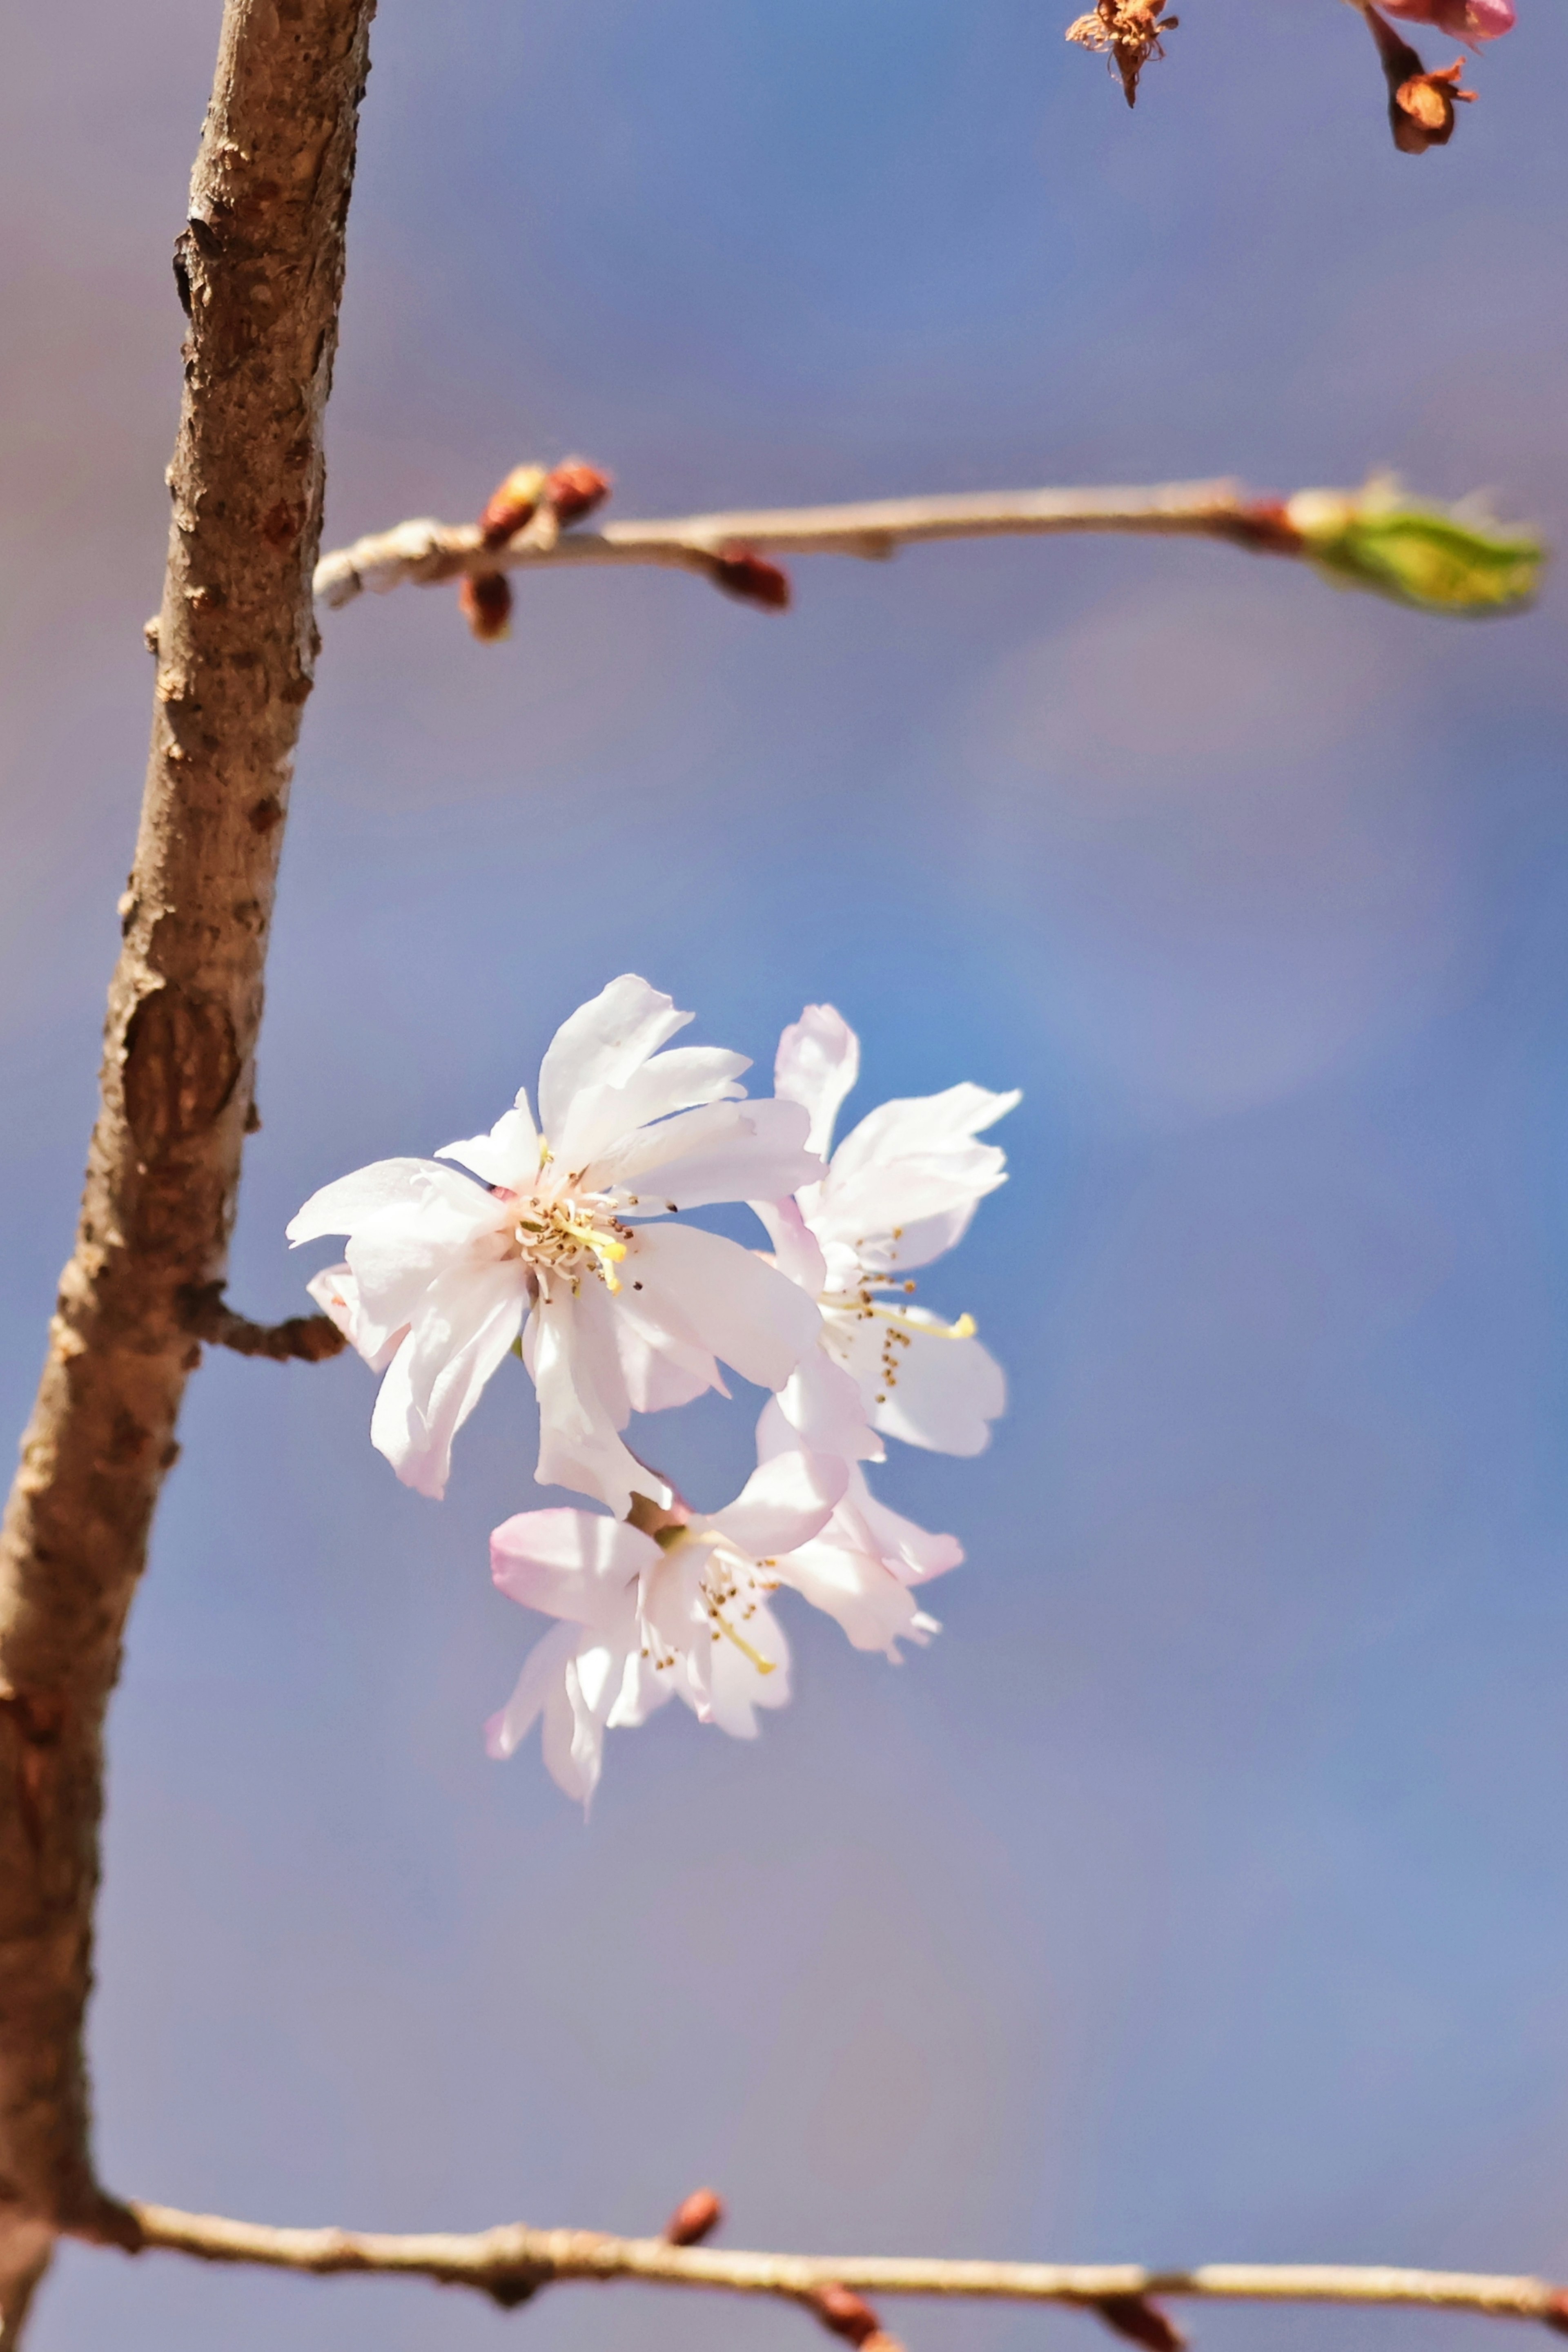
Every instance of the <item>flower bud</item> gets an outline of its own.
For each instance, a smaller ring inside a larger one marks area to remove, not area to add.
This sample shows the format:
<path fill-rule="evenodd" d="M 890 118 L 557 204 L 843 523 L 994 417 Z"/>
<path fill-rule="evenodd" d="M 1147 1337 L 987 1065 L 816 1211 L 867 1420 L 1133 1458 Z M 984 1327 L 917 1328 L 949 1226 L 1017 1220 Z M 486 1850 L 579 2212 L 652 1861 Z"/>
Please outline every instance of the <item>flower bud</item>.
<path fill-rule="evenodd" d="M 860 2348 L 882 2334 L 880 2320 L 873 2308 L 861 2294 L 834 2282 L 814 2289 L 806 2301 L 826 2328 Z"/>
<path fill-rule="evenodd" d="M 708 570 L 716 585 L 728 594 L 769 611 L 788 610 L 791 603 L 791 586 L 788 574 L 779 566 L 741 544 L 728 544 L 709 559 Z"/>
<path fill-rule="evenodd" d="M 533 517 L 545 491 L 548 478 L 545 469 L 534 464 L 516 467 L 492 493 L 478 520 L 483 543 L 490 548 L 506 542 Z"/>
<path fill-rule="evenodd" d="M 1359 494 L 1322 491 L 1301 491 L 1286 502 L 1285 519 L 1300 535 L 1308 558 L 1336 584 L 1364 588 L 1424 610 L 1458 614 L 1487 614 L 1516 608 L 1533 597 L 1545 554 L 1539 539 L 1522 530 L 1509 531 L 1401 499 L 1396 484 L 1380 480 Z"/>
<path fill-rule="evenodd" d="M 1456 101 L 1473 101 L 1477 93 L 1458 87 L 1463 64 L 1427 73 L 1419 55 L 1366 0 L 1356 0 L 1376 46 L 1388 92 L 1389 120 L 1396 146 L 1402 152 L 1420 153 L 1434 146 L 1447 145 L 1454 131 Z"/>
<path fill-rule="evenodd" d="M 1095 2306 L 1101 2317 L 1115 2332 L 1145 2348 L 1145 2352 L 1184 2352 L 1187 2338 L 1162 2308 L 1142 2294 L 1103 2296 Z"/>
<path fill-rule="evenodd" d="M 666 2242 L 675 2246 L 693 2246 L 703 2242 L 722 2221 L 726 2214 L 722 2199 L 711 2188 L 702 2188 L 689 2194 L 675 2210 L 665 2225 L 663 2235 Z"/>
<path fill-rule="evenodd" d="M 501 641 L 509 635 L 513 599 L 510 584 L 503 573 L 487 573 L 465 576 L 459 587 L 459 606 L 476 639 L 486 643 Z"/>
<path fill-rule="evenodd" d="M 543 486 L 543 499 L 552 509 L 560 526 L 564 529 L 584 519 L 609 497 L 612 485 L 610 477 L 585 461 L 574 458 L 564 461 L 550 471 Z"/>

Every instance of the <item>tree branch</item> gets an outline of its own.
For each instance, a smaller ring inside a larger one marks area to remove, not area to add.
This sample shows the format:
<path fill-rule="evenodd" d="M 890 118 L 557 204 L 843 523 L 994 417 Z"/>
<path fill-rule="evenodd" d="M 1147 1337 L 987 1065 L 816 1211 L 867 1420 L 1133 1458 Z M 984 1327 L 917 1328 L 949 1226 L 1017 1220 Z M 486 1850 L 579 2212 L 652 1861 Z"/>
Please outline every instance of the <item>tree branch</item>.
<path fill-rule="evenodd" d="M 76 1248 L 62 1277 L 44 1374 L 0 1537 L 0 2275 L 10 2341 L 54 2229 L 136 2235 L 94 2182 L 82 2036 L 98 1877 L 103 1717 L 189 1371 L 198 1360 L 182 1294 L 223 1281 L 251 1094 L 265 954 L 293 753 L 317 646 L 310 596 L 323 489 L 321 427 L 335 346 L 357 113 L 374 0 L 225 0 L 216 75 L 173 267 L 189 324 L 182 419 L 170 476 L 173 511 L 162 612 L 152 736 L 134 865 L 121 906 L 123 946 L 110 992 L 101 1086 Z"/>
<path fill-rule="evenodd" d="M 448 526 L 428 519 L 413 520 L 322 557 L 314 576 L 317 600 L 339 608 L 367 589 L 382 593 L 404 582 L 424 584 L 516 569 L 567 564 L 663 565 L 711 575 L 727 550 L 836 554 L 883 561 L 903 545 L 937 540 L 1090 531 L 1216 538 L 1270 553 L 1301 554 L 1304 542 L 1288 521 L 1281 501 L 1249 499 L 1235 481 L 1223 480 L 1083 490 L 1044 489 L 924 497 L 796 509 L 741 510 L 669 520 L 612 521 L 599 530 L 538 533 L 528 527 L 498 546 L 487 542 L 479 525 Z"/>
<path fill-rule="evenodd" d="M 222 1297 L 223 1284 L 214 1283 L 186 1291 L 183 1300 L 188 1330 L 207 1344 L 219 1345 L 243 1356 L 278 1361 L 323 1361 L 341 1353 L 348 1345 L 347 1338 L 326 1315 L 294 1317 L 270 1327 L 258 1324 L 228 1307 Z"/>
<path fill-rule="evenodd" d="M 474 2234 L 393 2234 L 272 2227 L 135 2202 L 124 2209 L 136 2237 L 121 2231 L 117 2241 L 136 2251 L 160 2248 L 217 2263 L 255 2264 L 317 2274 L 356 2273 L 417 2276 L 474 2288 L 507 2305 L 522 2302 L 544 2286 L 563 2281 L 615 2279 L 770 2295 L 814 2307 L 824 2288 L 839 2286 L 869 2294 L 1066 2304 L 1090 2309 L 1152 2296 L 1344 2305 L 1400 2305 L 1537 2321 L 1568 2333 L 1568 2292 L 1534 2277 L 1360 2266 L 1213 2264 L 1185 2271 L 1153 2271 L 1137 2265 L 1078 2265 L 921 2258 L 814 2256 L 721 2250 L 586 2231 L 504 2225 Z"/>

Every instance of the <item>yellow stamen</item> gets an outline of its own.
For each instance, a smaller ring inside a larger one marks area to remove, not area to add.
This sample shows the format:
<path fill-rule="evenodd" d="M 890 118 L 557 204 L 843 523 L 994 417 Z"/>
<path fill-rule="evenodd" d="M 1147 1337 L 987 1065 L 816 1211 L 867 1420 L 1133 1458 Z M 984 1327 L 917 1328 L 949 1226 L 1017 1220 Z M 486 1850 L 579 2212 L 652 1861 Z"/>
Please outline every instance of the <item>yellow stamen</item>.
<path fill-rule="evenodd" d="M 977 1335 L 977 1326 L 973 1317 L 966 1312 L 950 1325 L 934 1319 L 929 1322 L 918 1320 L 904 1311 L 873 1303 L 866 1311 L 912 1333 L 945 1337 L 950 1339 L 968 1339 Z"/>
<path fill-rule="evenodd" d="M 768 1661 L 749 1643 L 738 1634 L 719 1612 L 714 1610 L 711 1613 L 713 1623 L 747 1659 L 760 1675 L 766 1675 L 776 1670 L 777 1662 Z"/>

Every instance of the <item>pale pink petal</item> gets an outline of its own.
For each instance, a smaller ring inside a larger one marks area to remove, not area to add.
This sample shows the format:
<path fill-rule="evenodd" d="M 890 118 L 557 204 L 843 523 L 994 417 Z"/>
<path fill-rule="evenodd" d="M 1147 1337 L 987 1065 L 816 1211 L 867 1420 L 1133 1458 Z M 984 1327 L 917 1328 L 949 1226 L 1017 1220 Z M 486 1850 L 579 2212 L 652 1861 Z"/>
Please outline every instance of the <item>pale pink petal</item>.
<path fill-rule="evenodd" d="M 573 1156 L 568 1173 L 583 1175 L 600 1154 L 639 1129 L 691 1107 L 742 1098 L 746 1089 L 737 1083 L 740 1074 L 750 1066 L 747 1057 L 716 1048 L 686 1047 L 663 1052 L 634 1071 L 623 1085 L 606 1085 L 590 1089 L 573 1102 L 570 1131 Z"/>
<path fill-rule="evenodd" d="M 451 1201 L 426 1188 L 415 1200 L 363 1221 L 351 1234 L 344 1255 L 356 1282 L 361 1313 L 388 1330 L 418 1319 L 430 1285 L 455 1269 L 499 1268 L 507 1247 L 492 1198 L 478 1186 L 449 1171 L 443 1171 L 460 1191 L 460 1197 Z"/>
<path fill-rule="evenodd" d="M 540 1168 L 540 1139 L 528 1108 L 527 1092 L 520 1089 L 512 1108 L 507 1111 L 488 1133 L 443 1146 L 437 1157 L 457 1160 L 486 1182 L 516 1192 L 533 1186 Z"/>
<path fill-rule="evenodd" d="M 937 1318 L 913 1306 L 899 1309 L 895 1326 L 878 1315 L 862 1319 L 838 1314 L 831 1318 L 830 1345 L 859 1381 L 873 1425 L 883 1433 L 933 1450 L 958 1455 L 978 1454 L 989 1442 L 988 1423 L 1006 1410 L 1006 1381 L 1000 1367 L 977 1339 L 948 1336 Z M 889 1345 L 889 1329 L 900 1335 Z"/>
<path fill-rule="evenodd" d="M 689 1110 L 638 1131 L 591 1165 L 584 1179 L 592 1188 L 637 1194 L 642 1211 L 684 1210 L 726 1201 L 780 1198 L 821 1175 L 821 1163 L 804 1150 L 806 1117 L 799 1106 L 767 1099 L 742 1103 L 717 1103 Z"/>
<path fill-rule="evenodd" d="M 405 1322 L 389 1330 L 382 1322 L 366 1314 L 353 1274 L 346 1264 L 319 1271 L 306 1285 L 308 1294 L 376 1373 L 384 1372 L 410 1328 Z"/>
<path fill-rule="evenodd" d="M 765 1405 L 758 1424 L 758 1441 L 759 1460 L 793 1450 L 844 1459 L 882 1461 L 886 1448 L 872 1425 L 860 1384 L 846 1368 L 831 1360 L 821 1347 L 807 1353 L 785 1387 Z"/>
<path fill-rule="evenodd" d="M 541 1064 L 538 1093 L 540 1126 L 560 1167 L 573 1166 L 570 1118 L 574 1098 L 601 1086 L 623 1086 L 638 1067 L 694 1016 L 675 1011 L 672 1001 L 638 976 L 627 974 L 612 981 L 599 995 L 575 1012 L 556 1033 Z"/>
<path fill-rule="evenodd" d="M 631 1409 L 609 1319 L 610 1302 L 601 1286 L 590 1280 L 575 1297 L 568 1290 L 538 1306 L 531 1319 L 531 1353 L 540 1412 L 540 1447 L 536 1476 L 539 1484 L 566 1486 L 602 1501 L 619 1516 L 626 1513 L 634 1491 L 667 1504 L 672 1491 L 633 1456 L 616 1433 L 625 1426 Z"/>
<path fill-rule="evenodd" d="M 758 1386 L 779 1389 L 817 1339 L 822 1320 L 816 1303 L 785 1276 L 737 1244 L 696 1227 L 660 1224 L 641 1229 L 622 1269 L 622 1279 L 641 1279 L 643 1307 L 679 1338 L 695 1342 Z"/>
<path fill-rule="evenodd" d="M 798 1022 L 782 1032 L 775 1065 L 775 1095 L 803 1106 L 810 1115 L 809 1149 L 825 1156 L 829 1150 L 837 1112 L 859 1076 L 859 1040 L 840 1013 L 830 1005 L 807 1005 Z"/>
<path fill-rule="evenodd" d="M 857 1244 L 933 1220 L 959 1220 L 950 1235 L 956 1239 L 975 1202 L 1005 1181 L 1005 1156 L 998 1148 L 976 1142 L 975 1134 L 1015 1106 L 1019 1094 L 1001 1095 L 962 1084 L 938 1095 L 887 1102 L 867 1115 L 834 1153 L 827 1181 L 805 1205 L 809 1219 L 819 1236 Z M 913 1245 L 902 1258 L 909 1265 L 924 1260 Z M 935 1255 L 940 1241 L 931 1235 L 925 1255 Z"/>
<path fill-rule="evenodd" d="M 513 1268 L 493 1268 L 483 1273 L 463 1268 L 430 1286 L 421 1315 L 387 1369 L 372 1416 L 371 1438 L 405 1484 L 437 1500 L 445 1493 L 453 1439 L 477 1402 L 486 1382 L 504 1360 L 521 1327 L 525 1300 L 520 1276 Z"/>
<path fill-rule="evenodd" d="M 418 1196 L 418 1179 L 450 1174 L 430 1160 L 413 1158 L 396 1158 L 371 1163 L 316 1191 L 286 1227 L 286 1236 L 295 1247 L 313 1238 L 351 1233 L 360 1223 L 389 1208 L 408 1202 Z"/>
<path fill-rule="evenodd" d="M 847 1487 L 848 1473 L 844 1462 L 831 1458 L 811 1459 L 798 1452 L 774 1456 L 758 1466 L 735 1500 L 716 1514 L 706 1515 L 697 1523 L 727 1537 L 743 1555 L 756 1561 L 794 1549 L 822 1528 Z"/>
<path fill-rule="evenodd" d="M 511 1757 L 553 1696 L 565 1706 L 564 1672 L 580 1640 L 580 1629 L 569 1623 L 557 1626 L 528 1653 L 510 1699 L 485 1726 L 486 1752 L 498 1760 Z"/>
<path fill-rule="evenodd" d="M 814 1297 L 828 1286 L 828 1269 L 821 1245 L 804 1218 L 799 1202 L 790 1197 L 769 1200 L 752 1199 L 750 1204 L 769 1234 L 777 1267 Z"/>
<path fill-rule="evenodd" d="M 490 1539 L 492 1575 L 498 1589 L 521 1604 L 606 1633 L 613 1632 L 631 1640 L 635 1620 L 638 1576 L 658 1563 L 659 1551 L 652 1538 L 619 1520 L 577 1509 L 560 1508 L 517 1514 L 493 1531 Z"/>
<path fill-rule="evenodd" d="M 676 1695 L 677 1685 L 674 1673 L 668 1669 L 660 1670 L 652 1660 L 632 1650 L 626 1659 L 620 1688 L 607 1718 L 607 1727 L 639 1727 L 659 1708 Z"/>
<path fill-rule="evenodd" d="M 643 1308 L 641 1296 L 623 1282 L 613 1318 L 615 1342 L 625 1387 L 632 1410 L 643 1413 L 662 1411 L 684 1404 L 712 1389 L 726 1396 L 729 1393 L 712 1352 L 671 1332 Z"/>
<path fill-rule="evenodd" d="M 852 1469 L 851 1486 L 838 1515 L 863 1529 L 866 1549 L 874 1552 L 895 1576 L 910 1585 L 924 1582 L 961 1564 L 965 1556 L 961 1543 L 951 1534 L 933 1532 L 901 1516 L 872 1495 L 862 1475 Z"/>
<path fill-rule="evenodd" d="M 836 1515 L 823 1533 L 779 1560 L 776 1573 L 808 1602 L 836 1620 L 855 1648 L 882 1653 L 897 1662 L 899 1640 L 926 1641 L 935 1623 L 920 1611 L 911 1592 L 871 1548 L 862 1548 L 863 1530 L 849 1517 Z"/>
<path fill-rule="evenodd" d="M 682 1692 L 701 1720 L 710 1721 L 732 1737 L 749 1740 L 758 1735 L 754 1709 L 784 1706 L 789 1700 L 789 1649 L 782 1628 L 766 1604 L 758 1603 L 745 1622 L 744 1636 L 748 1647 L 766 1662 L 769 1671 L 763 1673 L 733 1642 L 723 1636 L 708 1639 L 705 1670 L 699 1675 L 694 1660 L 689 1675 L 689 1688 Z"/>
<path fill-rule="evenodd" d="M 1513 29 L 1516 19 L 1512 0 L 1385 0 L 1385 13 L 1403 21 L 1432 25 L 1451 37 L 1476 47 Z"/>

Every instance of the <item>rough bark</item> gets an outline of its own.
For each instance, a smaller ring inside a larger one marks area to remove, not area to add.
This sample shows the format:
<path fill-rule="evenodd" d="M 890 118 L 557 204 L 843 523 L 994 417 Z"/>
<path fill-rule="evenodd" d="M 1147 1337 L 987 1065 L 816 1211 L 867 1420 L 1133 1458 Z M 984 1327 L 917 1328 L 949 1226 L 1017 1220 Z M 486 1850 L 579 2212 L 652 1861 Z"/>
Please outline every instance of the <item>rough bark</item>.
<path fill-rule="evenodd" d="M 98 1879 L 103 1718 L 189 1372 L 198 1360 L 182 1295 L 222 1282 L 252 1095 L 263 968 L 293 755 L 317 647 L 309 587 L 320 536 L 323 424 L 343 274 L 343 236 L 373 0 L 225 0 L 218 62 L 174 271 L 188 319 L 183 404 L 170 479 L 173 513 L 161 617 L 152 739 L 133 869 L 121 906 L 123 945 L 110 992 L 100 1089 L 76 1247 L 63 1275 L 42 1381 L 0 1536 L 0 2296 L 19 2308 L 54 2228 L 88 2224 L 114 2233 L 119 2216 L 94 2182 L 82 2038 Z"/>

